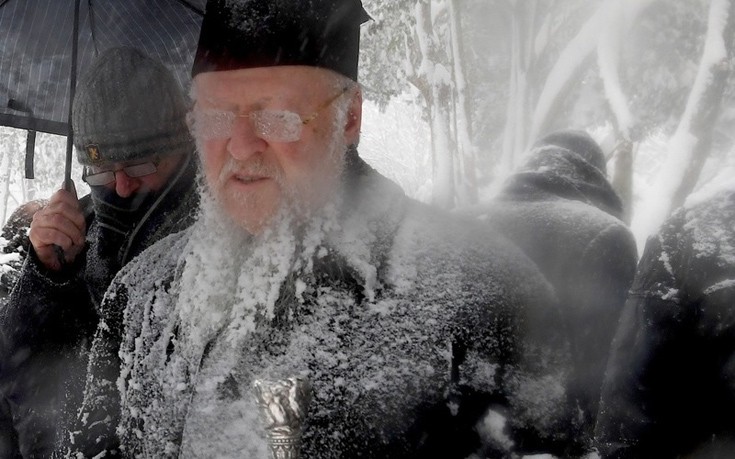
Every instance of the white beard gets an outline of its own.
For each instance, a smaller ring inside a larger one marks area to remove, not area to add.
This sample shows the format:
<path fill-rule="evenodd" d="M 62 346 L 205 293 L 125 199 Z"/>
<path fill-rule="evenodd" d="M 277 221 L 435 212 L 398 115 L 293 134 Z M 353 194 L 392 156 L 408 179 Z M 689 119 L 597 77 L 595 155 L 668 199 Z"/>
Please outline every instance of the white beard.
<path fill-rule="evenodd" d="M 311 274 L 315 257 L 323 256 L 327 251 L 322 250 L 329 233 L 338 227 L 337 220 L 338 198 L 305 221 L 297 220 L 286 206 L 281 210 L 274 221 L 261 235 L 251 236 L 229 220 L 211 196 L 203 192 L 199 221 L 193 226 L 184 256 L 177 307 L 179 326 L 178 340 L 180 348 L 195 374 L 203 351 L 207 343 L 220 334 L 234 347 L 254 329 L 257 320 L 271 321 L 274 317 L 274 309 L 284 283 L 291 272 L 306 276 Z"/>

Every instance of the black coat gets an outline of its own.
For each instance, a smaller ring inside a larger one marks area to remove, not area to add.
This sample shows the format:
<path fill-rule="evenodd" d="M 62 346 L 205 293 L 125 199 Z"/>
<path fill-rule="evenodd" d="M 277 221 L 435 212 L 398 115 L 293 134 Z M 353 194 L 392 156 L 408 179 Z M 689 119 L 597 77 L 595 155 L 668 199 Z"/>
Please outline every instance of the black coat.
<path fill-rule="evenodd" d="M 497 198 L 490 203 L 462 210 L 463 214 L 480 219 L 510 239 L 531 258 L 554 288 L 558 296 L 567 337 L 571 344 L 575 372 L 570 380 L 569 393 L 577 400 L 582 422 L 581 428 L 569 450 L 577 451 L 590 448 L 600 391 L 610 343 L 629 288 L 633 279 L 637 257 L 635 240 L 627 226 L 615 216 L 619 208 L 619 199 L 601 172 L 574 152 L 559 147 L 548 146 L 535 149 L 521 171 L 511 177 Z"/>
<path fill-rule="evenodd" d="M 614 341 L 601 399 L 596 435 L 603 457 L 616 458 L 735 457 L 735 344 L 735 191 L 727 191 L 709 200 L 680 209 L 664 223 L 658 234 L 649 238 Z"/>
<path fill-rule="evenodd" d="M 56 273 L 45 269 L 31 249 L 7 304 L 0 313 L 0 394 L 5 397 L 14 430 L 1 432 L 4 444 L 14 444 L 23 457 L 49 457 L 66 433 L 67 419 L 73 415 L 80 403 L 91 340 L 99 320 L 98 312 L 104 293 L 118 270 L 152 243 L 170 233 L 182 230 L 191 224 L 198 200 L 195 184 L 196 160 L 191 156 L 160 195 L 153 211 L 128 234 L 123 235 L 110 231 L 101 224 L 90 196 L 85 196 L 80 201 L 87 225 L 87 245 L 72 265 Z"/>
<path fill-rule="evenodd" d="M 259 273 L 251 289 L 229 291 L 271 262 L 270 256 L 291 245 L 267 245 L 265 262 L 223 257 L 205 237 L 211 232 L 201 219 L 193 228 L 161 241 L 125 269 L 111 287 L 117 293 L 102 304 L 105 326 L 98 329 L 93 346 L 89 379 L 74 445 L 88 456 L 122 446 L 127 454 L 238 457 L 266 457 L 251 388 L 254 377 L 281 377 L 306 372 L 315 390 L 304 433 L 304 456 L 318 458 L 465 458 L 477 451 L 496 457 L 511 457 L 511 452 L 539 452 L 568 433 L 572 414 L 562 381 L 568 370 L 568 344 L 552 331 L 561 326 L 551 290 L 530 261 L 508 242 L 477 225 L 454 221 L 443 213 L 410 200 L 397 187 L 360 162 L 356 174 L 345 181 L 352 195 L 339 219 L 316 248 L 313 270 L 308 262 L 283 268 L 283 261 L 262 273 L 265 278 L 282 268 L 288 273 L 275 284 L 265 284 Z M 183 317 L 191 294 L 206 306 L 203 321 L 211 319 L 221 303 L 245 309 L 204 343 L 188 338 L 194 330 L 208 330 L 199 320 L 193 329 Z M 272 318 L 255 300 L 272 285 L 279 286 Z M 204 238 L 203 253 L 194 251 L 200 238 Z M 231 277 L 239 266 L 251 267 Z M 117 386 L 121 363 L 124 377 Z M 212 269 L 196 270 L 213 262 Z M 227 262 L 233 267 L 216 271 Z M 203 298 L 196 293 L 211 289 Z"/>

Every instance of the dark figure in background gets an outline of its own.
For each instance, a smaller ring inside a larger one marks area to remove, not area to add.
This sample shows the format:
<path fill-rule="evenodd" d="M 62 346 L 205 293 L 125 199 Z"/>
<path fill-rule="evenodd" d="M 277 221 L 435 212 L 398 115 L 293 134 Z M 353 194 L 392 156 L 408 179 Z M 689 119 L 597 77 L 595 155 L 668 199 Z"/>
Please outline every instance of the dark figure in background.
<path fill-rule="evenodd" d="M 0 277 L 0 304 L 4 305 L 7 298 L 19 277 L 21 268 L 28 253 L 30 242 L 28 235 L 28 231 L 35 213 L 47 204 L 47 200 L 34 200 L 21 205 L 11 214 L 1 232 L 0 235 L 5 241 L 5 245 L 2 249 L 3 254 L 17 254 L 17 258 L 12 259 L 5 263 Z"/>
<path fill-rule="evenodd" d="M 254 381 L 308 377 L 314 395 L 303 423 L 302 458 L 466 458 L 481 448 L 498 457 L 542 450 L 546 443 L 567 434 L 571 410 L 563 387 L 569 363 L 567 343 L 554 331 L 562 325 L 550 288 L 536 268 L 515 246 L 479 224 L 456 221 L 443 212 L 407 198 L 400 188 L 369 167 L 358 155 L 362 108 L 361 88 L 357 84 L 360 26 L 368 18 L 359 0 L 315 0 L 308 2 L 209 0 L 194 65 L 192 125 L 204 173 L 200 216 L 191 228 L 154 245 L 118 275 L 101 309 L 105 326 L 98 328 L 90 358 L 90 374 L 73 447 L 91 456 L 101 452 L 158 457 L 266 457 L 268 446 L 252 388 Z"/>
<path fill-rule="evenodd" d="M 735 189 L 731 187 L 677 210 L 663 225 L 658 234 L 649 238 L 614 340 L 601 398 L 596 435 L 603 458 L 735 458 Z"/>
<path fill-rule="evenodd" d="M 48 457 L 64 434 L 65 417 L 74 415 L 81 398 L 87 363 L 87 354 L 98 320 L 98 309 L 105 291 L 119 269 L 158 239 L 190 226 L 198 201 L 195 188 L 196 164 L 194 145 L 185 122 L 187 106 L 183 95 L 172 75 L 159 63 L 130 48 L 115 48 L 102 54 L 80 82 L 74 102 L 72 118 L 77 159 L 85 166 L 83 179 L 91 186 L 91 194 L 78 200 L 74 191 L 60 190 L 51 197 L 48 204 L 34 215 L 29 234 L 32 247 L 7 305 L 0 314 L 0 390 L 8 402 L 14 429 L 1 435 L 13 436 L 23 457 Z"/>
<path fill-rule="evenodd" d="M 2 253 L 9 254 L 17 254 L 17 258 L 12 259 L 4 264 L 2 273 L 0 275 L 0 310 L 5 307 L 6 299 L 19 278 L 21 269 L 29 249 L 30 243 L 28 232 L 34 214 L 48 203 L 44 200 L 38 200 L 22 204 L 13 212 L 2 229 L 1 235 L 5 242 Z M 0 398 L 0 458 L 12 458 L 20 456 L 15 435 L 9 403 L 5 398 Z"/>
<path fill-rule="evenodd" d="M 622 204 L 606 178 L 605 160 L 601 149 L 590 136 L 582 131 L 558 131 L 547 136 L 537 143 L 520 169 L 510 177 L 497 198 L 489 204 L 463 209 L 461 213 L 482 219 L 517 244 L 536 264 L 555 289 L 560 301 L 566 332 L 572 345 L 574 373 L 570 381 L 569 392 L 579 403 L 582 430 L 577 437 L 580 441 L 565 454 L 590 449 L 601 385 L 611 340 L 635 271 L 637 255 L 635 240 L 626 225 L 617 218 L 622 210 Z"/>
<path fill-rule="evenodd" d="M 536 143 L 523 164 L 507 181 L 499 197 L 500 201 L 529 202 L 556 201 L 560 199 L 585 203 L 619 219 L 623 212 L 623 204 L 607 178 L 606 161 L 603 153 L 599 146 L 588 133 L 578 130 L 561 130 L 547 135 Z"/>

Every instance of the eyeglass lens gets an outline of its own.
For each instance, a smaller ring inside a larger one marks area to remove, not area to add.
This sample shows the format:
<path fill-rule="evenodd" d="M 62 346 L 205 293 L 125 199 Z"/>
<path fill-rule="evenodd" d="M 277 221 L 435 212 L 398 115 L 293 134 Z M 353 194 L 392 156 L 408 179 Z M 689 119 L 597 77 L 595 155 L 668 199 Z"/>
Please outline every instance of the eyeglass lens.
<path fill-rule="evenodd" d="M 266 140 L 274 142 L 293 142 L 299 140 L 303 124 L 301 117 L 297 113 L 286 110 L 272 110 L 266 109 L 253 111 L 245 115 L 239 115 L 230 111 L 214 109 L 196 109 L 193 113 L 193 122 L 192 131 L 195 136 L 204 140 L 226 139 L 231 138 L 236 118 L 241 117 L 248 117 L 256 134 Z"/>
<path fill-rule="evenodd" d="M 116 171 L 111 170 L 95 172 L 94 168 L 89 168 L 84 178 L 85 181 L 91 186 L 96 186 L 105 185 L 114 181 L 115 181 L 115 173 L 121 169 L 129 178 L 137 178 L 153 174 L 157 171 L 157 165 L 153 162 L 142 163 L 126 166 Z"/>

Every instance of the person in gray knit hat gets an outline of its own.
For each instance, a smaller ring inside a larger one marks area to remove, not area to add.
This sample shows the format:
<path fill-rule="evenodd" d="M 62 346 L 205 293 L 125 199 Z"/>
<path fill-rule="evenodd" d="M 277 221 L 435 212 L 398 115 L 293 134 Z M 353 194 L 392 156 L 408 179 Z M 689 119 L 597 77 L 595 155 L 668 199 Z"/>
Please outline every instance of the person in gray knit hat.
<path fill-rule="evenodd" d="M 0 443 L 23 457 L 49 457 L 61 442 L 67 418 L 75 412 L 80 401 L 86 367 L 87 350 L 98 321 L 98 309 L 104 294 L 112 279 L 123 266 L 149 246 L 165 236 L 190 226 L 198 205 L 194 146 L 186 124 L 187 102 L 175 79 L 163 65 L 133 48 L 113 48 L 101 54 L 79 83 L 73 105 L 72 122 L 77 159 L 84 166 L 83 179 L 90 185 L 91 193 L 78 200 L 74 190 L 60 190 L 53 195 L 46 206 L 35 214 L 29 230 L 30 251 L 7 306 L 0 313 L 0 389 L 12 416 L 13 429 L 5 429 L 0 435 Z"/>
<path fill-rule="evenodd" d="M 75 97 L 72 118 L 74 138 L 78 161 L 85 166 L 98 166 L 108 163 L 131 161 L 155 155 L 160 157 L 188 153 L 193 149 L 185 118 L 187 104 L 174 78 L 165 67 L 132 48 L 115 48 L 100 56 L 92 70 L 85 75 L 85 83 Z"/>

